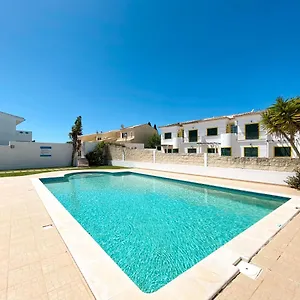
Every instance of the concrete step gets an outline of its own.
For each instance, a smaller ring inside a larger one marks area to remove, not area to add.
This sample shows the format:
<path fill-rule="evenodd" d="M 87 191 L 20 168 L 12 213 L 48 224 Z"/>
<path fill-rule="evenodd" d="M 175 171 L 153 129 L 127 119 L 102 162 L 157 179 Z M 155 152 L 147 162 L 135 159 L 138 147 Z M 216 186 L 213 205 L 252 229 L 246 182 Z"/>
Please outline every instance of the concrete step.
<path fill-rule="evenodd" d="M 89 163 L 87 159 L 85 158 L 78 158 L 77 165 L 79 167 L 88 167 L 89 165 Z"/>

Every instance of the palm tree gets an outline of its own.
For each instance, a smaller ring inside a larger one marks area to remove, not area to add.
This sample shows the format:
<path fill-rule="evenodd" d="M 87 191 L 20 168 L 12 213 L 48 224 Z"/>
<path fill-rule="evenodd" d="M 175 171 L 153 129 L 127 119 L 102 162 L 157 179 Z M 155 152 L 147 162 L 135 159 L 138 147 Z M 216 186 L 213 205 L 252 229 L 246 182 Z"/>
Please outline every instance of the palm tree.
<path fill-rule="evenodd" d="M 300 159 L 300 153 L 295 143 L 295 136 L 300 130 L 300 97 L 297 97 L 285 100 L 281 97 L 278 97 L 273 105 L 269 107 L 266 111 L 262 113 L 262 124 L 269 134 L 273 134 L 284 137 L 288 141 L 295 152 Z"/>
<path fill-rule="evenodd" d="M 77 137 L 82 135 L 82 120 L 81 116 L 78 116 L 75 121 L 74 125 L 73 125 L 70 133 L 69 134 L 69 138 L 71 139 L 73 147 L 72 152 L 72 165 L 74 162 L 75 152 L 80 150 L 81 141 Z"/>

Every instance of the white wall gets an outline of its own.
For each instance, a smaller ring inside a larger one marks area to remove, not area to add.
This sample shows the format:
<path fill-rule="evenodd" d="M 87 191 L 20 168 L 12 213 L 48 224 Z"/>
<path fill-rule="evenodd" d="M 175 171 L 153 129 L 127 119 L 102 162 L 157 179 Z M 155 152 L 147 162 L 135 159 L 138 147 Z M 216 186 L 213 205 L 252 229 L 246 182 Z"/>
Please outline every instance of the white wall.
<path fill-rule="evenodd" d="M 90 152 L 92 152 L 100 141 L 96 141 L 98 142 L 83 142 L 82 145 L 82 154 L 84 154 L 84 155 Z"/>
<path fill-rule="evenodd" d="M 32 133 L 31 131 L 23 130 L 17 130 L 15 133 L 15 137 L 14 141 L 21 142 L 31 142 L 32 140 Z"/>
<path fill-rule="evenodd" d="M 252 115 L 248 115 L 237 117 L 235 118 L 237 122 L 238 132 L 238 139 L 240 140 L 244 140 L 245 138 L 245 125 L 247 124 L 251 124 L 260 123 L 261 119 L 261 115 L 259 114 L 254 114 Z M 261 124 L 259 124 L 259 139 L 266 139 L 267 134 L 266 133 Z"/>
<path fill-rule="evenodd" d="M 33 168 L 56 167 L 71 166 L 72 144 L 64 143 L 45 143 L 23 142 L 11 142 L 9 146 L 0 146 L 0 170 L 20 169 Z M 50 156 L 41 157 L 41 146 L 51 146 L 51 150 L 49 150 Z"/>
<path fill-rule="evenodd" d="M 4 114 L 0 114 L 0 145 L 8 145 L 9 143 L 9 141 L 13 141 L 15 140 L 16 128 L 16 119 L 8 115 Z"/>
<path fill-rule="evenodd" d="M 186 165 L 172 164 L 149 163 L 143 162 L 124 161 L 118 160 L 111 161 L 111 165 L 116 166 L 139 168 L 180 173 L 205 176 L 247 181 L 265 183 L 273 184 L 286 185 L 284 181 L 287 177 L 294 174 L 291 172 L 285 172 L 269 171 L 248 169 L 230 168 L 206 167 Z"/>

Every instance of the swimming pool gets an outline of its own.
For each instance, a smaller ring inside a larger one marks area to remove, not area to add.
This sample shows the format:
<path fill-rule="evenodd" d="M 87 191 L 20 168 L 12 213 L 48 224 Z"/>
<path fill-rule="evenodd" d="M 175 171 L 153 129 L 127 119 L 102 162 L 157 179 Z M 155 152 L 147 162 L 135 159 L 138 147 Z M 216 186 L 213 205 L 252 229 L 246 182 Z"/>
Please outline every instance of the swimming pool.
<path fill-rule="evenodd" d="M 45 185 L 82 226 L 142 291 L 150 293 L 157 290 L 194 265 L 237 235 L 284 203 L 289 198 L 284 198 L 196 184 L 126 172 L 116 174 L 100 173 L 86 173 L 76 174 L 62 178 L 42 179 Z"/>

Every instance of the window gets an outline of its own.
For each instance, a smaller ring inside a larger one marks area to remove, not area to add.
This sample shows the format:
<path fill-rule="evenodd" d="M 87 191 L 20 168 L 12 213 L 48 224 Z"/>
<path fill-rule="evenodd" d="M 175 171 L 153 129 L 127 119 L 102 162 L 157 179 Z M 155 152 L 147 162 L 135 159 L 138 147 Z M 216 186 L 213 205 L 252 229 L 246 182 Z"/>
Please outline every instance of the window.
<path fill-rule="evenodd" d="M 227 147 L 225 148 L 221 148 L 221 156 L 231 156 L 231 147 Z"/>
<path fill-rule="evenodd" d="M 197 140 L 198 130 L 190 130 L 189 133 L 189 142 L 197 142 Z"/>
<path fill-rule="evenodd" d="M 173 149 L 173 153 L 179 153 L 179 149 Z"/>
<path fill-rule="evenodd" d="M 245 139 L 259 139 L 259 124 L 257 123 L 253 124 L 246 124 L 245 127 Z"/>
<path fill-rule="evenodd" d="M 258 147 L 244 147 L 244 157 L 258 157 Z"/>
<path fill-rule="evenodd" d="M 122 134 L 122 138 L 127 138 L 127 132 L 123 133 Z"/>
<path fill-rule="evenodd" d="M 172 149 L 168 149 L 168 153 L 172 153 Z"/>
<path fill-rule="evenodd" d="M 188 148 L 188 153 L 197 153 L 196 148 Z"/>
<path fill-rule="evenodd" d="M 230 133 L 237 133 L 237 125 L 231 124 L 230 127 Z"/>
<path fill-rule="evenodd" d="M 164 139 L 171 139 L 172 137 L 172 133 L 170 132 L 164 134 Z"/>
<path fill-rule="evenodd" d="M 216 148 L 208 148 L 207 151 L 207 153 L 216 153 Z"/>
<path fill-rule="evenodd" d="M 130 135 L 130 137 L 133 137 L 133 132 L 131 130 Z"/>
<path fill-rule="evenodd" d="M 207 136 L 214 136 L 218 135 L 218 128 L 216 127 L 214 128 L 207 128 Z"/>
<path fill-rule="evenodd" d="M 291 147 L 274 147 L 274 156 L 277 157 L 290 157 L 291 155 Z"/>
<path fill-rule="evenodd" d="M 97 139 L 98 141 L 101 140 L 101 137 L 98 137 Z"/>

